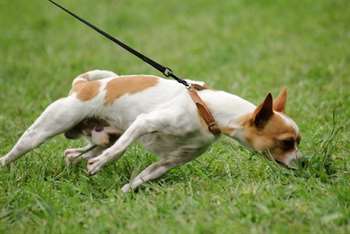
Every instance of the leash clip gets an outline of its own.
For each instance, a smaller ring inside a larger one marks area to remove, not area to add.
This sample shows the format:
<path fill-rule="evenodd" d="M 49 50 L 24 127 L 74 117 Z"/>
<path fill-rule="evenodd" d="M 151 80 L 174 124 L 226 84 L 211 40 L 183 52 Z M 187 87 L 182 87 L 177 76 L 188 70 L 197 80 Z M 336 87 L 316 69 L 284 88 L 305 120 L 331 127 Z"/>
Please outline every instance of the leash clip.
<path fill-rule="evenodd" d="M 165 67 L 165 69 L 163 73 L 166 77 L 168 77 L 172 75 L 173 75 L 173 72 L 170 68 L 166 67 Z"/>
<path fill-rule="evenodd" d="M 191 87 L 191 83 L 190 85 L 187 81 L 180 78 L 176 76 L 170 68 L 166 67 L 165 68 L 163 72 L 161 72 L 165 75 L 163 76 L 169 77 L 169 76 L 173 78 L 178 82 L 182 84 L 187 88 L 190 89 Z"/>

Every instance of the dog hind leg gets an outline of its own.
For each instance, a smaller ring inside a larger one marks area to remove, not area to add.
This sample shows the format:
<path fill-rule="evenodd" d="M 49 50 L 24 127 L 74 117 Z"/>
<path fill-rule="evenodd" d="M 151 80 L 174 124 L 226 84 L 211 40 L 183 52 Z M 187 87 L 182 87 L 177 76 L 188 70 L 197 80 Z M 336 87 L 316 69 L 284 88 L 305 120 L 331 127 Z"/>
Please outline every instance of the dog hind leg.
<path fill-rule="evenodd" d="M 83 152 L 84 152 L 93 146 L 91 143 L 88 143 L 88 144 L 82 147 L 78 148 L 69 148 L 64 151 L 65 161 L 67 165 L 74 164 L 81 160 L 79 160 L 81 157 Z"/>
<path fill-rule="evenodd" d="M 58 100 L 48 106 L 46 109 L 39 117 L 23 134 L 9 153 L 0 159 L 0 166 L 4 166 L 19 158 L 21 156 L 38 146 L 48 139 L 65 131 L 72 127 L 84 118 L 83 105 L 74 98 L 70 97 L 66 97 Z"/>
<path fill-rule="evenodd" d="M 97 156 L 101 154 L 106 148 L 100 146 L 96 146 L 96 148 L 92 149 L 92 150 L 81 155 L 82 152 L 91 147 L 91 145 L 87 145 L 87 146 L 81 148 L 75 149 L 67 149 L 65 152 L 65 161 L 67 165 L 74 165 L 83 160 L 88 160 Z"/>
<path fill-rule="evenodd" d="M 165 160 L 161 160 L 152 164 L 145 169 L 138 175 L 127 184 L 126 184 L 122 187 L 122 191 L 125 193 L 131 191 L 129 190 L 133 190 L 142 184 L 148 181 L 153 180 L 158 178 L 174 167 L 182 165 L 191 160 L 191 158 L 175 158 L 171 159 L 172 158 Z"/>

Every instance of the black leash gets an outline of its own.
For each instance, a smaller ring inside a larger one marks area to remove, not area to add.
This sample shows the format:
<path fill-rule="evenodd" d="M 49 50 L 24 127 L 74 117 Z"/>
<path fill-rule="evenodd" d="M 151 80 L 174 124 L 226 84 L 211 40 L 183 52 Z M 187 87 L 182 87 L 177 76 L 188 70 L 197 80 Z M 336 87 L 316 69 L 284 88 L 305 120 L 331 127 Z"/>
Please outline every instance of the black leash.
<path fill-rule="evenodd" d="M 127 45 L 118 39 L 112 36 L 106 32 L 98 28 L 94 25 L 78 16 L 74 13 L 65 8 L 52 0 L 47 0 L 50 2 L 61 9 L 75 18 L 86 25 L 93 29 L 97 32 L 118 45 L 128 51 L 156 69 L 162 73 L 167 77 L 171 77 L 177 81 L 178 82 L 186 86 L 186 87 L 190 87 L 190 84 L 184 80 L 176 76 L 171 69 L 162 65 L 146 56 L 132 48 Z"/>
<path fill-rule="evenodd" d="M 96 148 L 97 146 L 98 145 L 93 145 L 91 146 L 87 149 L 81 152 L 77 157 L 79 157 L 92 150 Z"/>

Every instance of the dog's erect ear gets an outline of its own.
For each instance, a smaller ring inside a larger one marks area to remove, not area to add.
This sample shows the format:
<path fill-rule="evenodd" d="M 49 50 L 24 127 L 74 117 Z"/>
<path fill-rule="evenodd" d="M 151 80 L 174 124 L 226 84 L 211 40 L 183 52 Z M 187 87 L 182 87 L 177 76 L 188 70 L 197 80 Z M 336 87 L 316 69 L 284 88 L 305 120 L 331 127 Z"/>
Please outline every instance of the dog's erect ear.
<path fill-rule="evenodd" d="M 273 109 L 278 112 L 285 112 L 285 108 L 287 100 L 287 90 L 284 86 L 284 88 L 282 88 L 279 95 L 273 102 Z"/>
<path fill-rule="evenodd" d="M 263 127 L 273 114 L 273 101 L 271 93 L 269 93 L 266 97 L 263 103 L 258 106 L 255 110 L 253 114 L 253 120 L 256 127 L 261 128 Z"/>

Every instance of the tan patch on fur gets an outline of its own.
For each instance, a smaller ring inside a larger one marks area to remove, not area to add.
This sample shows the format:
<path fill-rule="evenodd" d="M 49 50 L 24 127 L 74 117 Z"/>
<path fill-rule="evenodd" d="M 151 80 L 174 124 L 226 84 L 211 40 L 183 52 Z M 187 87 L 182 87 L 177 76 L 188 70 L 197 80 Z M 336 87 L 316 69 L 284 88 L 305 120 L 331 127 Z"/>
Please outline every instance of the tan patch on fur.
<path fill-rule="evenodd" d="M 88 81 L 86 80 L 84 80 L 80 78 L 74 80 L 72 85 L 74 89 L 74 86 L 80 83 L 84 83 Z"/>
<path fill-rule="evenodd" d="M 245 127 L 245 136 L 248 142 L 257 150 L 262 150 L 269 149 L 273 148 L 275 142 L 282 137 L 288 137 L 286 136 L 296 137 L 297 133 L 293 127 L 285 123 L 281 116 L 275 114 L 271 116 L 271 117 L 262 129 L 258 129 L 253 123 L 251 115 L 247 115 L 242 118 L 241 122 Z"/>
<path fill-rule="evenodd" d="M 95 97 L 98 94 L 100 86 L 100 82 L 98 81 L 89 81 L 79 80 L 75 82 L 71 91 L 71 93 L 75 93 L 77 94 L 77 98 L 81 100 L 82 101 L 88 101 Z"/>
<path fill-rule="evenodd" d="M 151 76 L 124 76 L 113 79 L 107 83 L 106 88 L 105 104 L 111 104 L 117 99 L 122 96 L 126 94 L 131 94 L 135 93 L 140 92 L 146 89 L 154 86 L 158 83 L 159 79 L 157 77 Z"/>

